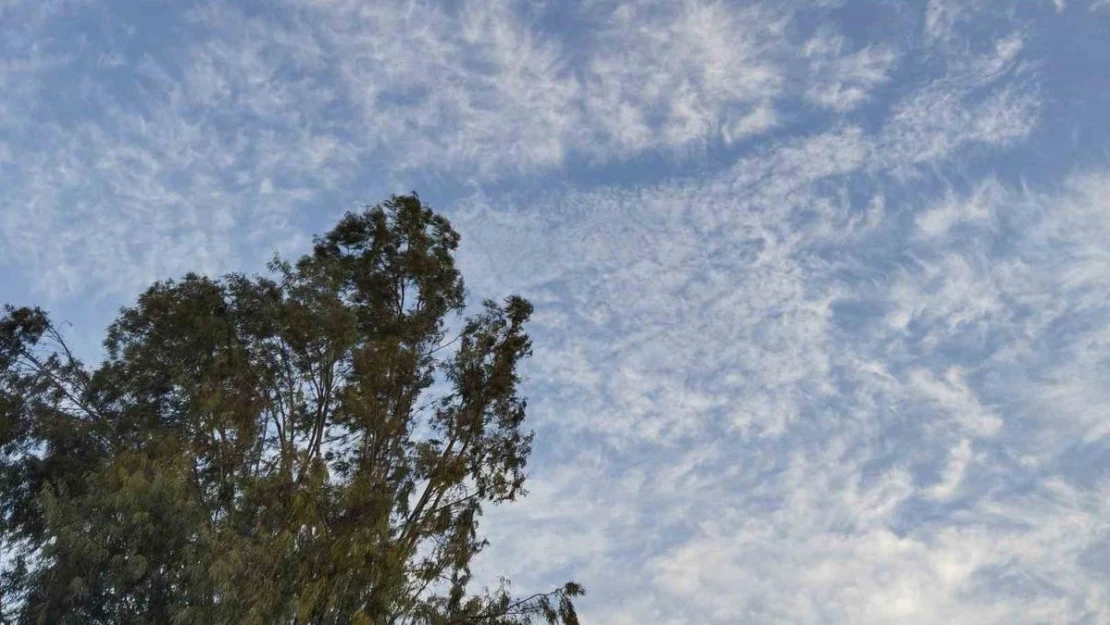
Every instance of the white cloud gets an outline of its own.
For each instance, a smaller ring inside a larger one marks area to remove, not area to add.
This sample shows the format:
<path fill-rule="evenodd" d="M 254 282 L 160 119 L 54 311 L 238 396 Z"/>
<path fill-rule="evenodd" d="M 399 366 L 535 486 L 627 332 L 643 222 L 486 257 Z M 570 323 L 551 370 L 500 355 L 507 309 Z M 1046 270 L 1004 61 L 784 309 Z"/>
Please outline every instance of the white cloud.
<path fill-rule="evenodd" d="M 197 45 L 187 50 L 182 64 L 161 62 L 151 57 L 129 59 L 127 67 L 102 70 L 132 73 L 136 93 L 113 93 L 106 84 L 90 83 L 85 96 L 92 115 L 41 116 L 49 102 L 1 122 L 21 144 L 21 158 L 2 174 L 8 184 L 0 219 L 4 230 L 3 251 L 34 275 L 37 290 L 54 297 L 90 290 L 129 291 L 151 281 L 189 270 L 217 273 L 234 269 L 237 263 L 259 264 L 277 248 L 305 242 L 306 236 L 291 233 L 292 209 L 351 173 L 351 149 L 333 128 L 318 128 L 301 115 L 329 103 L 327 92 L 307 83 L 274 81 L 262 58 L 284 51 L 282 41 L 267 47 L 230 51 L 225 47 Z M 28 76 L 27 83 L 42 89 L 61 78 L 61 70 L 84 72 L 79 66 Z M 219 15 L 230 25 L 239 17 L 233 12 Z M 243 38 L 250 42 L 254 36 L 248 28 Z"/>
<path fill-rule="evenodd" d="M 299 21 L 286 33 L 289 38 L 321 42 L 321 61 L 333 67 L 343 90 L 343 98 L 360 113 L 357 143 L 385 152 L 393 167 L 418 167 L 433 164 L 465 168 L 483 176 L 555 165 L 563 161 L 568 144 L 575 144 L 580 122 L 580 86 L 568 68 L 560 43 L 530 27 L 517 4 L 506 2 L 467 2 L 454 10 L 434 3 L 390 3 L 332 2 L 303 10 Z"/>
<path fill-rule="evenodd" d="M 662 597 L 663 612 L 675 622 L 748 623 L 800 622 L 903 623 L 1022 623 L 1096 621 L 1110 616 L 1099 573 L 1075 566 L 1106 532 L 1098 520 L 1107 510 L 1097 493 L 1084 493 L 1060 483 L 1046 482 L 1027 497 L 1004 502 L 986 501 L 964 515 L 961 523 L 900 534 L 889 529 L 897 505 L 913 495 L 905 475 L 888 474 L 865 486 L 842 477 L 857 474 L 860 466 L 844 465 L 846 459 L 823 457 L 811 463 L 795 463 L 799 475 L 787 483 L 776 483 L 760 490 L 790 494 L 774 512 L 766 512 L 755 497 L 732 497 L 711 507 L 714 517 L 723 519 L 650 562 L 647 575 Z M 870 519 L 845 525 L 844 519 Z"/>
<path fill-rule="evenodd" d="M 776 121 L 770 105 L 783 91 L 783 70 L 776 65 L 782 52 L 781 18 L 756 5 L 740 8 L 724 4 L 685 1 L 617 3 L 604 18 L 604 25 L 595 36 L 597 41 L 585 81 L 587 115 L 599 121 L 594 128 L 601 145 L 627 153 L 653 147 L 680 148 L 720 138 L 731 141 L 769 129 Z"/>
<path fill-rule="evenodd" d="M 932 486 L 928 492 L 929 496 L 942 500 L 951 498 L 957 491 L 963 479 L 969 463 L 972 457 L 972 444 L 970 440 L 965 438 L 952 450 L 947 465 L 940 481 Z M 950 573 L 953 569 L 960 571 L 959 563 L 948 563 Z M 974 567 L 966 567 L 967 571 L 974 570 Z M 947 579 L 953 575 L 945 575 Z"/>
<path fill-rule="evenodd" d="M 802 176 L 798 188 L 778 188 L 779 181 L 796 180 L 785 173 L 768 188 L 756 184 L 741 196 L 731 184 L 677 186 L 634 193 L 604 191 L 574 195 L 528 210 L 514 204 L 497 208 L 481 203 L 460 214 L 458 222 L 484 257 L 468 256 L 468 274 L 496 277 L 499 286 L 472 283 L 472 288 L 494 290 L 509 282 L 529 293 L 547 294 L 548 305 L 565 310 L 575 333 L 551 347 L 560 355 L 575 354 L 585 361 L 570 368 L 560 357 L 556 370 L 533 373 L 539 383 L 554 390 L 571 387 L 583 408 L 580 419 L 562 412 L 564 423 L 625 440 L 649 439 L 663 442 L 697 434 L 714 421 L 754 434 L 782 432 L 798 411 L 797 403 L 812 391 L 820 394 L 828 367 L 821 349 L 829 296 L 807 282 L 797 234 L 790 232 L 786 221 L 806 192 L 804 167 L 804 160 L 789 150 L 769 166 Z M 822 172 L 828 161 L 813 161 Z M 592 418 L 601 409 L 607 417 Z M 593 337 L 609 335 L 603 343 Z"/>
<path fill-rule="evenodd" d="M 880 145 L 887 165 L 905 169 L 945 158 L 955 151 L 976 143 L 992 146 L 1006 146 L 1027 135 L 1036 123 L 1040 102 L 1033 94 L 1013 88 L 1003 88 L 980 100 L 973 98 L 974 87 L 953 85 L 937 82 L 896 105 L 891 121 L 884 128 Z"/>
<path fill-rule="evenodd" d="M 888 82 L 897 57 L 892 50 L 882 47 L 865 47 L 854 52 L 845 54 L 843 50 L 847 45 L 845 37 L 832 33 L 822 32 L 804 45 L 804 52 L 811 62 L 809 86 L 806 92 L 806 98 L 818 105 L 830 108 L 840 112 L 851 110 L 866 101 L 875 88 Z"/>
<path fill-rule="evenodd" d="M 918 214 L 916 221 L 920 234 L 925 237 L 935 237 L 948 235 L 951 229 L 965 225 L 990 225 L 993 216 L 992 211 L 998 206 L 1005 191 L 1001 184 L 995 180 L 986 180 L 977 186 L 970 196 L 958 196 L 950 192 L 943 202 Z"/>
<path fill-rule="evenodd" d="M 909 382 L 912 389 L 920 394 L 924 399 L 952 417 L 960 430 L 979 437 L 994 436 L 1003 425 L 1003 420 L 991 410 L 981 405 L 974 393 L 963 380 L 963 372 L 959 369 L 954 367 L 947 370 L 941 380 L 925 371 L 918 370 L 911 372 Z"/>
<path fill-rule="evenodd" d="M 1046 423 L 1066 445 L 1067 435 L 1076 433 L 1089 443 L 1110 433 L 1101 407 L 1110 404 L 1104 380 L 1110 371 L 1110 335 L 1102 322 L 1110 312 L 1110 257 L 1104 244 L 1110 234 L 1110 174 L 1100 172 L 1074 176 L 1060 194 L 1015 194 L 1009 201 L 1018 208 L 1024 240 L 1020 261 L 999 268 L 1000 280 L 1016 303 L 1036 312 L 1024 325 L 1019 348 L 1005 354 L 1010 363 L 1024 363 L 1023 378 L 1011 380 L 1025 390 L 1031 416 Z"/>
<path fill-rule="evenodd" d="M 919 209 L 837 201 L 836 180 L 881 163 L 867 134 L 851 130 L 782 145 L 710 180 L 658 186 L 647 191 L 594 191 L 539 204 L 476 202 L 460 222 L 480 240 L 486 259 L 467 268 L 482 276 L 485 266 L 500 268 L 489 289 L 522 284 L 571 321 L 537 336 L 538 354 L 551 344 L 557 367 L 537 361 L 531 375 L 539 399 L 536 415 L 544 431 L 581 429 L 613 464 L 579 485 L 559 477 L 569 509 L 588 508 L 583 499 L 603 493 L 623 512 L 615 525 L 597 508 L 576 518 L 581 526 L 603 528 L 603 541 L 586 540 L 580 565 L 598 573 L 599 598 L 653 590 L 652 600 L 590 603 L 589 615 L 618 622 L 713 623 L 749 622 L 984 623 L 1096 622 L 1110 617 L 1101 559 L 1106 504 L 1098 491 L 1043 474 L 1080 439 L 1097 446 L 1107 429 L 1095 416 L 1110 400 L 1103 391 L 1110 340 L 1105 331 L 1107 283 L 1105 174 L 1078 175 L 1059 193 L 1037 195 L 990 178 L 963 191 L 951 188 Z M 872 246 L 895 246 L 914 262 L 869 268 L 867 287 L 843 283 Z M 849 296 L 881 303 L 875 321 L 844 327 L 828 303 Z M 710 401 L 692 405 L 673 389 L 702 388 Z M 632 573 L 617 582 L 604 573 L 615 567 Z M 604 482 L 600 475 L 629 476 L 624 482 Z"/>
<path fill-rule="evenodd" d="M 341 210 L 364 198 L 350 190 L 367 186 L 402 187 L 419 171 L 473 183 L 551 170 L 576 161 L 609 162 L 656 151 L 678 158 L 766 133 L 780 124 L 780 101 L 804 96 L 806 76 L 821 74 L 812 96 L 835 109 L 851 108 L 884 81 L 893 53 L 878 47 L 850 48 L 835 32 L 827 31 L 806 50 L 791 44 L 791 9 L 688 0 L 680 3 L 587 3 L 569 12 L 581 25 L 573 39 L 542 26 L 543 8 L 516 2 L 430 3 L 288 2 L 271 12 L 247 12 L 229 3 L 208 2 L 189 9 L 181 29 L 189 36 L 146 50 L 133 42 L 149 33 L 122 20 L 100 20 L 101 28 L 77 57 L 61 45 L 35 46 L 81 7 L 75 3 L 8 5 L 9 23 L 24 24 L 1 67 L 0 123 L 12 131 L 3 151 L 24 154 L 4 172 L 6 221 L 5 254 L 41 278 L 39 290 L 58 297 L 90 288 L 119 292 L 189 268 L 217 271 L 255 260 L 240 239 L 289 249 L 309 207 L 324 201 Z M 53 98 L 31 107 L 26 103 L 64 83 L 78 83 L 82 101 L 70 111 Z M 383 172 L 371 182 L 359 182 L 367 169 Z"/>

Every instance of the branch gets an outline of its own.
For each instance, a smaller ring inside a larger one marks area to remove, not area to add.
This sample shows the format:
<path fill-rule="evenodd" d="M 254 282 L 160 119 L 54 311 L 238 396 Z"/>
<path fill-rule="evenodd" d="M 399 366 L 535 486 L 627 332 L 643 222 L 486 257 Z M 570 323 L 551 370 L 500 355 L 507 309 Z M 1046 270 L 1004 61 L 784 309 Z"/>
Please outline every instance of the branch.
<path fill-rule="evenodd" d="M 20 355 L 26 359 L 33 367 L 35 371 L 47 377 L 56 389 L 65 395 L 67 399 L 84 412 L 95 421 L 100 421 L 103 417 L 84 402 L 78 399 L 58 376 L 26 350 L 21 350 Z M 72 366 L 76 363 L 69 363 Z"/>

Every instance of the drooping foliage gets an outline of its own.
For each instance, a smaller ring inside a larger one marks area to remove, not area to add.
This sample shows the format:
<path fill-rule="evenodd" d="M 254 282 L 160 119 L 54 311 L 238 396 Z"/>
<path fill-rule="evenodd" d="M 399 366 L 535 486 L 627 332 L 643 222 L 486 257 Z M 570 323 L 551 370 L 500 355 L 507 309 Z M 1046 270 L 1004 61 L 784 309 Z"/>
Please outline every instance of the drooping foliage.
<path fill-rule="evenodd" d="M 8 307 L 0 323 L 0 531 L 7 556 L 0 588 L 1 620 L 14 623 L 178 624 L 248 623 L 407 625 L 577 623 L 572 599 L 583 592 L 575 583 L 517 601 L 506 586 L 475 592 L 469 565 L 486 544 L 477 527 L 484 506 L 521 497 L 532 437 L 523 427 L 526 403 L 518 393 L 518 364 L 531 352 L 524 326 L 533 308 L 519 296 L 489 303 L 448 337 L 447 319 L 464 309 L 464 286 L 453 257 L 460 236 L 413 194 L 346 216 L 295 264 L 275 259 L 267 277 L 234 275 L 215 280 L 196 275 L 154 284 L 108 328 L 104 363 L 91 369 L 76 359 L 47 315 L 39 309 Z"/>

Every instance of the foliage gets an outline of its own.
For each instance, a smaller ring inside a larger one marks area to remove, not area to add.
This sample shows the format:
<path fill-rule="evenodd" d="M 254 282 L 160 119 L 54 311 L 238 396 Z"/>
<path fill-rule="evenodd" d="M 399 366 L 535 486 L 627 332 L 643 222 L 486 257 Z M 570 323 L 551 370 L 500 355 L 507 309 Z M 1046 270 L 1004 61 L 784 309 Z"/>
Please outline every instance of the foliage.
<path fill-rule="evenodd" d="M 447 340 L 446 319 L 464 308 L 464 286 L 452 256 L 460 239 L 449 223 L 412 196 L 401 196 L 343 219 L 295 264 L 275 259 L 269 277 L 232 275 L 216 280 L 196 275 L 154 284 L 108 328 L 105 362 L 90 369 L 76 359 L 47 315 L 39 309 L 7 307 L 0 326 L 0 530 L 9 557 L 0 590 L 0 621 L 17 623 L 188 624 L 237 623 L 451 625 L 577 622 L 572 599 L 584 592 L 576 583 L 516 601 L 503 586 L 474 595 L 470 588 L 472 560 L 487 544 L 477 531 L 482 508 L 521 497 L 533 435 L 523 430 L 526 402 L 517 392 L 519 362 L 531 353 L 524 326 L 533 308 L 520 296 L 485 304 L 480 314 L 466 320 L 454 340 Z"/>

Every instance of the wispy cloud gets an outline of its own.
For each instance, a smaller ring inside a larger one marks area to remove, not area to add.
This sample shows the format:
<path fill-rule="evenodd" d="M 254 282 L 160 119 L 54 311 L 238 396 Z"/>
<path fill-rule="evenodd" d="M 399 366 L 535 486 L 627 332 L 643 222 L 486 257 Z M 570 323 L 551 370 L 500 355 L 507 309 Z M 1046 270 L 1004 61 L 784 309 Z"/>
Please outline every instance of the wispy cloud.
<path fill-rule="evenodd" d="M 605 486 L 612 500 L 654 512 L 612 524 L 578 498 L 595 496 L 597 479 L 554 478 L 567 501 L 579 501 L 587 526 L 607 537 L 573 560 L 638 571 L 630 580 L 602 581 L 602 592 L 651 587 L 658 597 L 599 608 L 597 617 L 618 622 L 886 622 L 1029 623 L 1107 618 L 1109 608 L 1099 584 L 1101 569 L 1077 563 L 1102 540 L 1098 497 L 1052 473 L 1078 436 L 1098 445 L 1104 432 L 1092 418 L 1108 403 L 1096 384 L 1107 349 L 1090 308 L 1110 274 L 1092 243 L 1103 236 L 1102 174 L 1078 176 L 1064 189 L 1040 196 L 991 177 L 960 191 L 947 184 L 931 198 L 903 200 L 921 177 L 968 158 L 959 148 L 980 143 L 1000 150 L 1032 129 L 1040 103 L 1026 92 L 1019 133 L 977 133 L 977 123 L 934 123 L 925 112 L 915 113 L 913 135 L 905 134 L 907 110 L 897 105 L 873 134 L 853 127 L 780 143 L 714 176 L 634 190 L 605 189 L 544 200 L 477 199 L 460 221 L 473 234 L 469 269 L 489 279 L 479 289 L 523 285 L 559 323 L 542 328 L 533 380 L 544 431 L 582 430 L 581 440 L 601 441 L 612 466 L 602 473 L 641 477 Z M 989 64 L 975 91 L 1005 100 L 1018 90 Z M 904 100 L 912 104 L 966 91 L 930 82 Z M 869 194 L 858 193 L 860 175 L 894 177 Z M 697 469 L 668 480 L 695 450 L 708 450 Z M 1060 345 L 1060 329 L 1076 322 L 1084 329 Z M 504 515 L 529 519 L 527 508 Z"/>
<path fill-rule="evenodd" d="M 857 107 L 889 79 L 902 55 L 888 43 L 857 45 L 828 27 L 802 40 L 793 22 L 797 8 L 691 2 L 588 3 L 559 13 L 577 28 L 572 33 L 549 27 L 550 8 L 503 1 L 444 6 L 433 2 L 284 4 L 281 11 L 250 12 L 225 3 L 203 3 L 177 16 L 187 37 L 144 48 L 144 38 L 162 40 L 154 25 L 133 23 L 120 6 L 88 7 L 73 3 L 10 5 L 11 23 L 25 23 L 0 79 L 17 87 L 2 98 L 12 135 L 3 152 L 26 154 L 8 167 L 8 228 L 22 233 L 5 247 L 26 266 L 48 272 L 51 293 L 71 293 L 93 282 L 119 289 L 177 269 L 173 256 L 153 254 L 156 247 L 195 251 L 209 270 L 236 262 L 234 239 L 249 231 L 259 240 L 289 237 L 299 213 L 317 198 L 342 198 L 367 168 L 381 171 L 386 185 L 397 173 L 430 171 L 473 183 L 556 169 L 575 159 L 604 164 L 655 151 L 683 158 L 795 123 L 781 111 L 799 99 L 843 114 Z M 973 142 L 1001 145 L 1024 135 L 1036 114 L 1037 97 L 1016 83 L 984 95 L 973 90 L 1009 71 L 1021 42 L 1005 38 L 972 69 L 934 81 L 897 104 L 876 156 L 915 166 Z M 83 16 L 101 21 L 78 55 L 57 36 L 65 22 Z M 79 90 L 72 107 L 44 99 L 32 108 L 27 100 L 76 76 Z M 41 243 L 55 232 L 79 241 L 92 229 L 110 235 L 88 245 L 45 246 Z M 86 205 L 82 219 L 53 206 Z M 174 215 L 150 213 L 152 206 L 175 206 Z M 186 230 L 197 238 L 176 242 L 174 233 Z"/>
<path fill-rule="evenodd" d="M 896 63 L 897 55 L 892 49 L 881 46 L 867 46 L 852 52 L 844 53 L 848 42 L 843 35 L 827 32 L 822 32 L 804 44 L 804 53 L 811 62 L 806 98 L 819 105 L 842 112 L 850 110 L 867 101 L 874 89 L 890 81 L 890 74 Z"/>

